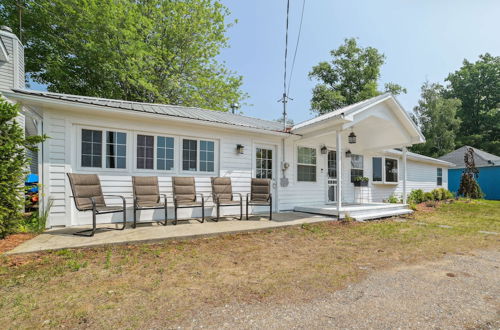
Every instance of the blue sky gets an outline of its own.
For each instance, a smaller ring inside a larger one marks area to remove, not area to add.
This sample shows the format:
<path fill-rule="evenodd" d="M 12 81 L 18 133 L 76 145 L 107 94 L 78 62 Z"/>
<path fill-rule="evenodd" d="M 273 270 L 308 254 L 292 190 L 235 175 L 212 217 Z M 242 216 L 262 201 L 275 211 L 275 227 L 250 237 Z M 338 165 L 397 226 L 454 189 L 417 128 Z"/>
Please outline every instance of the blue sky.
<path fill-rule="evenodd" d="M 494 0 L 333 0 L 306 0 L 306 5 L 300 43 L 297 55 L 290 94 L 294 100 L 289 103 L 289 115 L 296 123 L 311 117 L 309 103 L 314 82 L 309 80 L 307 75 L 311 68 L 320 61 L 329 59 L 329 51 L 339 46 L 346 37 L 357 37 L 360 46 L 373 46 L 386 55 L 386 62 L 381 71 L 381 86 L 386 82 L 395 82 L 407 88 L 408 93 L 398 97 L 407 111 L 411 111 L 418 101 L 421 85 L 426 79 L 432 82 L 442 82 L 449 73 L 458 69 L 465 58 L 476 62 L 478 55 L 486 52 L 500 56 L 500 0 Z M 240 21 L 229 32 L 231 48 L 224 50 L 221 57 L 231 69 L 235 70 L 245 78 L 243 88 L 251 97 L 246 101 L 253 105 L 241 107 L 246 115 L 275 120 L 281 116 L 281 104 L 276 101 L 282 96 L 284 36 L 286 0 L 277 0 L 223 1 L 232 12 L 232 16 Z M 297 36 L 302 0 L 290 0 L 290 62 Z"/>
<path fill-rule="evenodd" d="M 424 81 L 442 82 L 449 73 L 458 69 L 465 58 L 475 62 L 479 54 L 487 52 L 498 56 L 500 52 L 500 0 L 343 0 L 306 0 L 306 5 L 301 37 L 289 96 L 295 100 L 289 102 L 288 109 L 289 116 L 297 123 L 311 117 L 309 103 L 314 82 L 308 79 L 307 74 L 314 65 L 321 61 L 329 59 L 329 51 L 343 43 L 344 38 L 356 37 L 361 47 L 373 46 L 386 55 L 386 62 L 381 71 L 381 87 L 386 82 L 395 82 L 407 88 L 408 93 L 398 97 L 406 110 L 411 111 L 418 101 L 421 86 Z M 245 115 L 268 119 L 281 118 L 282 106 L 276 101 L 282 96 L 284 45 L 284 33 L 286 0 L 267 0 L 237 1 L 222 0 L 232 13 L 231 17 L 239 22 L 228 31 L 231 47 L 221 53 L 220 58 L 233 70 L 244 77 L 243 90 L 249 94 L 248 105 L 241 108 Z M 290 16 L 289 63 L 291 62 L 297 36 L 302 0 L 291 0 Z M 43 85 L 31 84 L 33 89 L 44 89 Z"/>

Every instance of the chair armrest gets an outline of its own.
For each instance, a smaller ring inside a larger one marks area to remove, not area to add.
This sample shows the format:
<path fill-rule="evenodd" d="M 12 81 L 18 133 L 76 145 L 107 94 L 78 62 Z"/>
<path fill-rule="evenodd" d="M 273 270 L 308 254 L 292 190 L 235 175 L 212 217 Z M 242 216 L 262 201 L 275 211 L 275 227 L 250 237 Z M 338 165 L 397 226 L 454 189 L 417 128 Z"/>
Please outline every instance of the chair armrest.
<path fill-rule="evenodd" d="M 123 204 L 123 207 L 125 210 L 126 206 L 126 201 L 124 197 L 120 195 L 103 195 L 103 197 L 107 197 L 120 198 L 122 200 Z M 92 198 L 93 200 L 93 197 Z"/>
<path fill-rule="evenodd" d="M 160 194 L 160 197 L 161 195 L 164 199 L 165 205 L 168 205 L 168 201 L 167 196 L 166 194 Z"/>
<path fill-rule="evenodd" d="M 213 203 L 214 203 L 218 204 L 219 200 L 219 199 L 216 194 L 213 193 L 211 194 Z"/>
<path fill-rule="evenodd" d="M 196 193 L 195 196 L 200 196 L 203 203 L 205 200 L 205 196 L 201 193 Z"/>
<path fill-rule="evenodd" d="M 272 193 L 269 193 L 268 201 L 272 200 Z"/>
<path fill-rule="evenodd" d="M 242 200 L 242 194 L 240 193 L 232 193 L 233 197 L 234 195 L 238 195 L 240 199 L 241 202 Z"/>

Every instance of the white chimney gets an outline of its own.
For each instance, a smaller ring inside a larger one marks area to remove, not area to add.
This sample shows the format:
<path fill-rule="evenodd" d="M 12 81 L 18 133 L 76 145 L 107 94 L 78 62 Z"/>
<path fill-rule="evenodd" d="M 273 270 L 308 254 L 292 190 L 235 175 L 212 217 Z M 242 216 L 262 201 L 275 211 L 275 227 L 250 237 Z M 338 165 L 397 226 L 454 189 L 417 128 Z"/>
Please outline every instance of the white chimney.
<path fill-rule="evenodd" d="M 18 88 L 19 89 L 25 88 L 24 56 L 24 49 L 22 44 L 20 41 L 10 28 L 5 26 L 0 26 L 0 90 L 8 90 Z"/>

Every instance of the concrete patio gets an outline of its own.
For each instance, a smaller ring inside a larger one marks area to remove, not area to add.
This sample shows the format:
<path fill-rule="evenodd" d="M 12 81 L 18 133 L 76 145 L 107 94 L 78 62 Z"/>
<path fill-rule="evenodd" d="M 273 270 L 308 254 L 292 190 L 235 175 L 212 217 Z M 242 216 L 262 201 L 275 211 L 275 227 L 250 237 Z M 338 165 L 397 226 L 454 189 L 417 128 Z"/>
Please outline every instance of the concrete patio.
<path fill-rule="evenodd" d="M 221 234 L 228 234 L 299 225 L 307 223 L 313 223 L 337 220 L 332 217 L 295 212 L 273 213 L 273 220 L 269 222 L 268 218 L 256 215 L 247 220 L 240 221 L 229 217 L 223 218 L 218 222 L 208 221 L 201 223 L 195 220 L 181 221 L 175 226 L 169 223 L 166 227 L 155 223 L 140 224 L 135 230 L 129 227 L 122 231 L 111 230 L 98 232 L 91 238 L 72 235 L 83 227 L 75 227 L 51 229 L 20 245 L 5 254 L 9 255 L 62 249 L 92 247 L 115 244 L 141 243 L 156 242 L 166 240 L 177 240 L 213 236 Z M 113 225 L 101 225 L 106 228 Z"/>

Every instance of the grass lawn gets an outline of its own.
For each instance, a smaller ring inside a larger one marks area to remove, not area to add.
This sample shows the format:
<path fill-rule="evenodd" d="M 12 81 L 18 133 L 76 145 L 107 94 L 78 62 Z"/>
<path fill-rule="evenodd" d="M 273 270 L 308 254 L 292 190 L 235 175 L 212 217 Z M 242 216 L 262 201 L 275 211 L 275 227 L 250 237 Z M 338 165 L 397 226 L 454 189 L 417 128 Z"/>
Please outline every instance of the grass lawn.
<path fill-rule="evenodd" d="M 0 257 L 0 324 L 12 328 L 28 328 L 50 326 L 109 328 L 165 327 L 177 325 L 199 308 L 210 308 L 236 302 L 277 302 L 304 301 L 329 293 L 363 277 L 366 273 L 376 269 L 437 258 L 447 253 L 467 253 L 475 249 L 500 249 L 500 235 L 482 234 L 477 231 L 500 232 L 500 202 L 488 201 L 459 202 L 442 204 L 436 209 L 419 211 L 405 222 L 391 220 L 343 225 L 335 222 L 306 225 L 244 234 L 228 235 L 211 238 L 149 245 L 114 246 L 80 250 L 65 250 L 22 256 Z M 441 225 L 453 227 L 444 229 Z"/>

